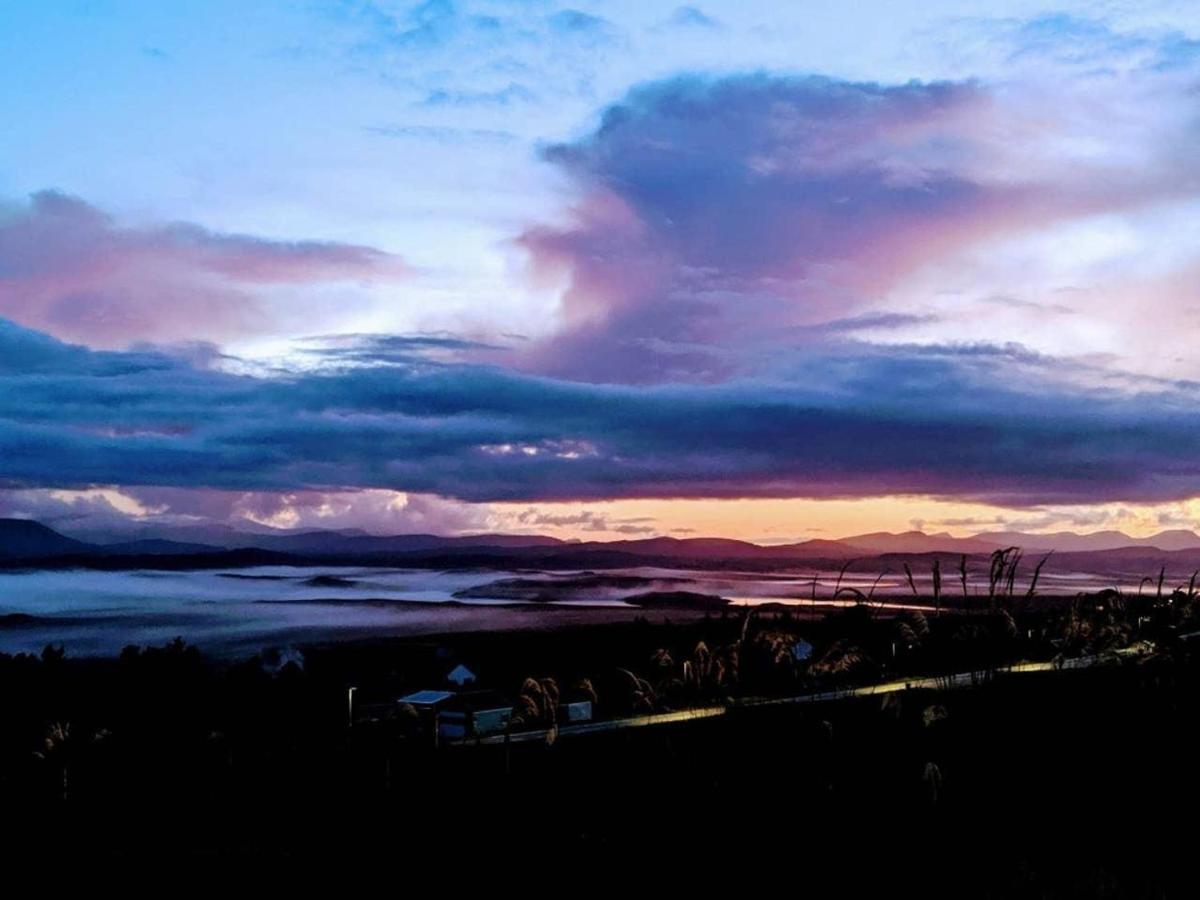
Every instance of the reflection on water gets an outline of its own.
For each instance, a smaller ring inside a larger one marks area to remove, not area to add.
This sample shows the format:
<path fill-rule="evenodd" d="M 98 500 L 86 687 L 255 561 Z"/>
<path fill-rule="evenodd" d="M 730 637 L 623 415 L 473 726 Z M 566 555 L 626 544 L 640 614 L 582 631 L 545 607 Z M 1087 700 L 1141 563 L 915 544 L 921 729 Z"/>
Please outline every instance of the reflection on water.
<path fill-rule="evenodd" d="M 62 643 L 74 654 L 113 654 L 128 644 L 161 644 L 178 635 L 211 651 L 252 650 L 272 643 L 378 634 L 430 632 L 471 628 L 502 628 L 543 615 L 556 621 L 574 621 L 569 610 L 597 609 L 625 619 L 639 612 L 622 598 L 654 591 L 685 591 L 722 596 L 743 604 L 777 603 L 807 605 L 813 593 L 813 574 L 682 571 L 645 567 L 598 573 L 458 570 L 445 571 L 345 568 L 260 567 L 227 572 L 91 571 L 0 572 L 0 652 L 38 651 L 47 643 Z M 1136 591 L 1138 580 L 1074 573 L 1042 573 L 1039 594 L 1068 594 L 1114 586 Z M 904 575 L 886 575 L 876 586 L 876 599 L 890 597 L 895 604 L 912 598 Z M 817 574 L 816 595 L 828 602 L 839 579 L 835 571 Z M 840 585 L 869 592 L 876 576 L 846 573 Z M 532 599 L 543 603 L 544 613 L 517 612 L 512 606 Z M 946 572 L 944 593 L 952 595 L 959 585 Z M 929 591 L 928 575 L 916 577 L 918 590 Z"/>

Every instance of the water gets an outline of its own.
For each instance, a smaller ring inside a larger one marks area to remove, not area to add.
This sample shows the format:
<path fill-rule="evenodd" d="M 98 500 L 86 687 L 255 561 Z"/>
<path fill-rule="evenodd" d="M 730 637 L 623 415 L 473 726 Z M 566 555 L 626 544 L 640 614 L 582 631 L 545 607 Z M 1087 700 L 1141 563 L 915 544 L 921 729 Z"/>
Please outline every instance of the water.
<path fill-rule="evenodd" d="M 423 625 L 434 629 L 439 621 L 454 626 L 458 604 L 447 604 L 455 591 L 489 580 L 497 573 L 373 570 L 348 568 L 310 569 L 287 567 L 258 567 L 246 570 L 165 572 L 38 571 L 0 574 L 0 616 L 9 617 L 0 628 L 0 652 L 36 651 L 49 642 L 62 643 L 74 654 L 114 654 L 127 644 L 162 644 L 178 635 L 211 651 L 265 646 L 301 640 L 409 632 Z M 342 579 L 344 584 L 329 583 L 326 579 Z"/>
<path fill-rule="evenodd" d="M 156 645 L 180 636 L 210 652 L 232 654 L 305 641 L 628 619 L 642 612 L 622 598 L 652 591 L 685 591 L 723 596 L 747 605 L 769 602 L 806 605 L 812 590 L 812 574 L 682 571 L 646 567 L 602 572 L 561 572 L 265 567 L 240 570 L 168 572 L 33 571 L 0 573 L 0 652 L 37 652 L 48 643 L 62 643 L 72 655 L 114 654 L 127 644 Z M 1121 580 L 1082 573 L 1043 574 L 1039 592 L 1068 594 L 1114 586 L 1137 591 L 1137 577 Z M 903 575 L 888 575 L 877 584 L 876 595 L 901 603 L 911 595 Z M 817 595 L 829 599 L 837 579 L 836 571 L 818 575 Z M 847 573 L 840 584 L 868 592 L 875 578 Z M 954 595 L 958 585 L 951 572 L 944 575 L 944 592 Z M 918 589 L 928 590 L 927 580 L 918 579 Z M 527 601 L 554 600 L 533 606 Z"/>

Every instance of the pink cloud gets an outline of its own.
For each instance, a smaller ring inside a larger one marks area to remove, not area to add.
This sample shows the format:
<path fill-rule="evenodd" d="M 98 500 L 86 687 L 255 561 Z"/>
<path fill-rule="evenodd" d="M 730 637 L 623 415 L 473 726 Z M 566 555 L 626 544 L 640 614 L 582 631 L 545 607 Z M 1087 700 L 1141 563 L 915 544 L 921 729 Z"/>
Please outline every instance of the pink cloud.
<path fill-rule="evenodd" d="M 1075 216 L 1127 208 L 1178 194 L 1178 160 L 1169 139 L 1147 150 L 1147 166 L 1113 167 L 1131 143 L 1143 148 L 1147 134 L 1103 133 L 1100 118 L 1060 123 L 1040 104 L 1007 100 L 977 83 L 881 85 L 760 76 L 721 79 L 681 78 L 642 86 L 606 113 L 597 131 L 581 141 L 551 148 L 546 156 L 572 176 L 581 194 L 565 225 L 532 227 L 518 239 L 539 279 L 557 278 L 562 289 L 559 333 L 531 348 L 524 364 L 537 372 L 594 380 L 635 382 L 717 380 L 750 367 L 800 328 L 867 309 L 919 268 L 946 260 L 990 239 Z M 1072 149 L 1109 144 L 1105 155 Z"/>
<path fill-rule="evenodd" d="M 371 247 L 310 241 L 288 242 L 213 232 L 193 224 L 177 223 L 127 228 L 84 201 L 53 192 L 34 194 L 28 204 L 0 212 L 0 315 L 71 340 L 98 346 L 120 346 L 133 341 L 221 340 L 229 336 L 264 331 L 277 324 L 276 314 L 261 292 L 264 287 L 305 285 L 341 281 L 396 280 L 407 272 L 399 258 Z"/>

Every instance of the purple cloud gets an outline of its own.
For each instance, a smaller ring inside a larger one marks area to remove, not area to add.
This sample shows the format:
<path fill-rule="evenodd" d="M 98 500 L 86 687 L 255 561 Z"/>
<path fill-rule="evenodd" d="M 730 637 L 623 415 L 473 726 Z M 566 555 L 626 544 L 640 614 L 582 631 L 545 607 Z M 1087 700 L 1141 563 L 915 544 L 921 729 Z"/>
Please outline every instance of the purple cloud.
<path fill-rule="evenodd" d="M 600 381 L 644 382 L 721 380 L 772 350 L 782 331 L 861 314 L 918 268 L 946 260 L 983 241 L 1058 220 L 1179 195 L 1181 157 L 1167 140 L 1139 167 L 1116 168 L 1099 154 L 1073 153 L 1071 146 L 1129 137 L 1090 133 L 1096 123 L 1058 122 L 1031 102 L 1013 103 L 997 91 L 973 82 L 887 85 L 754 75 L 717 79 L 687 76 L 640 86 L 605 113 L 597 130 L 579 141 L 549 147 L 545 157 L 571 175 L 580 195 L 567 224 L 529 228 L 520 238 L 537 279 L 566 284 L 561 306 L 561 331 L 531 350 L 526 365 L 539 372 Z"/>
<path fill-rule="evenodd" d="M 81 200 L 53 192 L 35 193 L 27 205 L 0 209 L 0 314 L 32 327 L 94 346 L 121 346 L 133 341 L 174 341 L 199 337 L 214 340 L 266 330 L 279 323 L 260 294 L 263 287 L 298 285 L 347 280 L 394 280 L 407 275 L 399 258 L 369 247 L 323 242 L 285 242 L 209 231 L 193 224 L 179 223 L 127 228 Z"/>

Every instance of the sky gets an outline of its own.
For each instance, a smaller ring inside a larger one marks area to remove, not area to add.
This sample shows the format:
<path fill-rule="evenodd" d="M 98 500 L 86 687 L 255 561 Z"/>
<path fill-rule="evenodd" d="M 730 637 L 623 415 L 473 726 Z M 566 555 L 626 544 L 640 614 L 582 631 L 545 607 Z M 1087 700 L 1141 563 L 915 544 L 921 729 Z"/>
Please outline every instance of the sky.
<path fill-rule="evenodd" d="M 511 531 L 590 539 L 702 534 L 781 542 L 875 531 L 1122 530 L 1135 534 L 1200 526 L 1200 358 L 1191 345 L 1200 321 L 1200 13 L 1193 2 L 704 2 L 209 0 L 11 0 L 0 7 L 0 515 L 34 517 L 70 532 L 111 534 L 177 524 L 363 529 L 374 533 Z"/>

